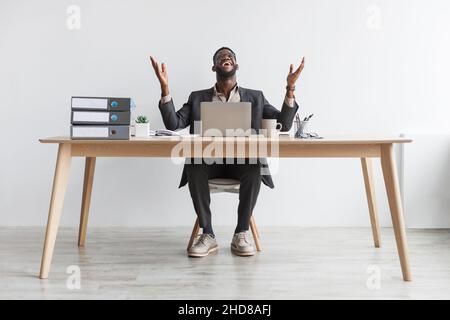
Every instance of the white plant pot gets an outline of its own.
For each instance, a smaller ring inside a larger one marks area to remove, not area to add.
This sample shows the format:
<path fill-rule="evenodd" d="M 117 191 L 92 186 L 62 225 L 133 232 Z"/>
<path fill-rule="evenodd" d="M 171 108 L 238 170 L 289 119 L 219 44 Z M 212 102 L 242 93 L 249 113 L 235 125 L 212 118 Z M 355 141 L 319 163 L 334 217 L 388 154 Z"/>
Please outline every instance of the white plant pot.
<path fill-rule="evenodd" d="M 135 136 L 138 137 L 149 137 L 150 125 L 149 123 L 135 123 Z"/>

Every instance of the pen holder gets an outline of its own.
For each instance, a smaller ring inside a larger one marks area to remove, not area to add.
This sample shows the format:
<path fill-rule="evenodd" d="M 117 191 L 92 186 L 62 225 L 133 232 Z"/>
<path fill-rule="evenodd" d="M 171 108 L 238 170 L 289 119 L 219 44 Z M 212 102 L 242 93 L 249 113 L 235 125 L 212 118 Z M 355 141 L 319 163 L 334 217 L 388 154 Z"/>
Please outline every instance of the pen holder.
<path fill-rule="evenodd" d="M 302 133 L 303 135 L 306 126 L 308 122 L 309 121 L 300 121 L 296 120 L 295 123 L 295 136 L 296 138 L 300 138 L 301 136 Z"/>

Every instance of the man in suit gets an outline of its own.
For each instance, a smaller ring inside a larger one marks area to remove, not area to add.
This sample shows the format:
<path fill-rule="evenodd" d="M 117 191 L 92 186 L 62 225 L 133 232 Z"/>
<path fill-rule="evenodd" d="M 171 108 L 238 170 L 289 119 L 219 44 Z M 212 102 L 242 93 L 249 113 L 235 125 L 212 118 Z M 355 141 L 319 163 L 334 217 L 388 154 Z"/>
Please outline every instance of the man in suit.
<path fill-rule="evenodd" d="M 297 69 L 291 64 L 287 78 L 286 93 L 281 111 L 270 105 L 261 91 L 243 88 L 237 85 L 236 72 L 239 68 L 236 58 L 236 54 L 230 48 L 222 47 L 214 53 L 212 71 L 216 73 L 216 83 L 213 88 L 192 92 L 187 102 L 177 112 L 169 92 L 168 75 L 164 62 L 159 66 L 158 62 L 151 56 L 151 62 L 161 87 L 161 98 L 159 106 L 165 126 L 170 130 L 177 130 L 190 126 L 190 133 L 194 133 L 194 121 L 200 121 L 200 103 L 213 101 L 232 102 L 252 102 L 252 113 L 251 128 L 258 132 L 261 126 L 261 119 L 275 119 L 282 124 L 282 130 L 287 131 L 291 128 L 293 120 L 298 108 L 294 95 L 295 84 L 304 66 L 304 57 Z M 194 257 L 204 257 L 218 248 L 211 221 L 210 198 L 208 180 L 215 178 L 231 178 L 240 180 L 238 215 L 237 224 L 231 244 L 232 252 L 240 256 L 248 256 L 256 254 L 248 235 L 249 221 L 259 193 L 261 181 L 272 189 L 274 187 L 270 174 L 262 174 L 262 168 L 267 167 L 263 158 L 255 163 L 247 160 L 243 163 L 235 163 L 235 161 L 231 164 L 227 161 L 211 163 L 205 160 L 193 161 L 186 160 L 180 185 L 180 187 L 188 184 L 193 204 L 203 232 L 189 250 L 188 255 Z"/>

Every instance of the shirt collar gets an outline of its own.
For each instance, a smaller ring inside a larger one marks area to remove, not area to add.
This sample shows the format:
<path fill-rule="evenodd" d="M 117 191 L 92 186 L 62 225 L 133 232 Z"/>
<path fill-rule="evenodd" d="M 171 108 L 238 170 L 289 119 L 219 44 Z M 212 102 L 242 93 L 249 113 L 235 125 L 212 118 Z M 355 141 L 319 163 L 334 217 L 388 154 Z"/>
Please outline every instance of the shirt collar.
<path fill-rule="evenodd" d="M 219 93 L 217 90 L 216 85 L 216 83 L 213 88 L 214 88 L 214 94 L 215 96 L 222 95 L 223 95 L 223 93 Z M 231 93 L 236 93 L 238 90 L 238 85 L 236 82 L 236 84 L 231 91 Z"/>

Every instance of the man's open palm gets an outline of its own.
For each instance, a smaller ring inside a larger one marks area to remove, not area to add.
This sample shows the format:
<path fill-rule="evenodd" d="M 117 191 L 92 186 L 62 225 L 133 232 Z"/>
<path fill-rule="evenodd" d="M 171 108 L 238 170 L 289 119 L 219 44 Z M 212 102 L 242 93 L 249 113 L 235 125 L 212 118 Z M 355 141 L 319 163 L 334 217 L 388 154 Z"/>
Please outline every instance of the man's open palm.
<path fill-rule="evenodd" d="M 287 77 L 287 82 L 288 86 L 294 86 L 302 71 L 304 67 L 305 58 L 303 56 L 303 58 L 298 68 L 294 71 L 294 67 L 292 63 L 290 66 L 289 73 Z"/>
<path fill-rule="evenodd" d="M 166 69 L 166 67 L 164 63 L 163 62 L 160 69 L 159 65 L 156 60 L 152 57 L 150 57 L 153 68 L 158 79 L 161 85 L 161 87 L 167 87 L 168 85 L 168 75 Z"/>

